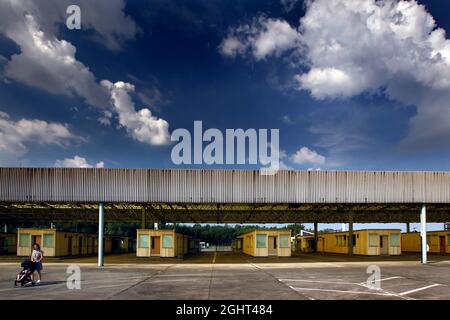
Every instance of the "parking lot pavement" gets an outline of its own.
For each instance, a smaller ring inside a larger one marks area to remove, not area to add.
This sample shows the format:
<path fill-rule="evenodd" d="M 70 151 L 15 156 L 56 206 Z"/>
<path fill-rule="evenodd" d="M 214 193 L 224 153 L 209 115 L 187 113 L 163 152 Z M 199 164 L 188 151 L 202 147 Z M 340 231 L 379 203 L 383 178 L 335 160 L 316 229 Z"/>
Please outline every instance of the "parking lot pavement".
<path fill-rule="evenodd" d="M 311 299 L 348 299 L 352 300 L 367 299 L 402 299 L 406 300 L 421 299 L 450 299 L 450 263 L 442 262 L 425 266 L 415 262 L 379 262 L 375 264 L 345 262 L 343 263 L 317 263 L 313 265 L 301 264 L 293 265 L 281 264 L 261 264 L 256 266 L 269 273 L 294 290 L 308 296 Z M 373 273 L 368 273 L 368 268 L 371 264 L 379 267 L 380 272 L 379 286 L 378 290 L 373 289 L 367 282 L 369 277 Z"/>
<path fill-rule="evenodd" d="M 229 299 L 234 300 L 255 299 L 259 300 L 276 299 L 450 299 L 450 261 L 438 261 L 424 266 L 415 261 L 366 261 L 362 258 L 358 261 L 332 261 L 311 256 L 308 261 L 299 262 L 298 258 L 264 258 L 260 259 L 233 253 L 210 253 L 190 257 L 184 260 L 170 259 L 161 259 L 156 262 L 152 259 L 131 263 L 133 259 L 124 259 L 128 263 L 108 264 L 103 268 L 98 268 L 92 263 L 87 263 L 82 259 L 71 259 L 56 263 L 48 263 L 44 264 L 43 283 L 35 287 L 13 288 L 13 280 L 19 269 L 17 264 L 0 264 L 0 299 L 201 299 Z M 71 290 L 67 289 L 67 265 L 80 262 L 81 274 L 81 290 Z M 371 289 L 367 285 L 368 273 L 366 268 L 373 264 L 380 268 L 380 290 Z"/>

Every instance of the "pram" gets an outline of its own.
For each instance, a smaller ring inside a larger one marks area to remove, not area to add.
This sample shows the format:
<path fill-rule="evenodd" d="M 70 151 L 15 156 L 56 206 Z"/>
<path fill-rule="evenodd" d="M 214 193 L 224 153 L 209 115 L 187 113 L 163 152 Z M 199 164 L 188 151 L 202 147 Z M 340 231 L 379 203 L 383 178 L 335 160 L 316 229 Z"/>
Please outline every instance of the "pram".
<path fill-rule="evenodd" d="M 22 287 L 29 284 L 34 285 L 34 283 L 32 280 L 32 275 L 35 271 L 36 267 L 35 263 L 29 260 L 26 260 L 21 263 L 22 271 L 17 274 L 16 279 L 14 282 L 14 286 L 17 286 L 19 282 Z"/>

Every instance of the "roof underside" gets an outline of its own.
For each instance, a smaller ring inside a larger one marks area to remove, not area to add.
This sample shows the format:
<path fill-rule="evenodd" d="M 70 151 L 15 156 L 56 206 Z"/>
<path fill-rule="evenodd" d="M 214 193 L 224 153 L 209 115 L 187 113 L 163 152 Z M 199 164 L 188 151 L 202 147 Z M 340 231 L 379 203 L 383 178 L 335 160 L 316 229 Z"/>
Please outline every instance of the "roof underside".
<path fill-rule="evenodd" d="M 365 223 L 418 222 L 421 205 L 415 204 L 206 204 L 154 203 L 105 203 L 105 220 L 109 222 L 118 222 L 122 221 L 135 222 L 142 222 L 143 215 L 147 222 L 205 223 L 310 223 L 314 222 L 327 223 L 342 223 L 346 222 Z M 98 203 L 26 203 L 22 202 L 10 203 L 1 202 L 0 207 L 0 222 L 53 221 L 94 222 L 98 221 Z M 446 222 L 450 220 L 450 207 L 446 204 L 429 204 L 427 208 L 427 222 Z"/>
<path fill-rule="evenodd" d="M 418 222 L 421 205 L 427 203 L 427 222 L 450 222 L 450 172 L 359 171 L 301 171 L 291 170 L 281 171 L 274 175 L 263 175 L 257 170 L 206 170 L 162 169 L 114 169 L 22 168 L 0 168 L 0 222 L 35 221 L 98 221 L 98 202 L 105 202 L 105 221 L 142 221 L 143 213 L 147 221 L 229 223 L 297 223 L 320 222 L 325 223 L 352 222 Z"/>

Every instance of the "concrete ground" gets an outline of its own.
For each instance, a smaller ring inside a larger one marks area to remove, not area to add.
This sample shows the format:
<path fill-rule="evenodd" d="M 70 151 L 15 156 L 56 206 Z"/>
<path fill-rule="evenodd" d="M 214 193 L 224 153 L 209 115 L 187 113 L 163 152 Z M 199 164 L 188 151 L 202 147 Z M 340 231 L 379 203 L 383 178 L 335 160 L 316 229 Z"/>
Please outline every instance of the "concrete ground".
<path fill-rule="evenodd" d="M 46 258 L 42 283 L 34 287 L 14 288 L 13 281 L 16 274 L 20 269 L 18 262 L 23 259 L 11 256 L 0 257 L 0 299 L 201 299 L 260 300 L 273 299 L 277 300 L 298 299 L 450 299 L 450 256 L 441 255 L 430 256 L 431 263 L 422 266 L 418 261 L 418 255 L 400 257 L 365 257 L 357 256 L 350 258 L 341 255 L 319 254 L 306 254 L 288 258 L 255 258 L 240 254 L 225 252 L 223 253 L 207 253 L 193 256 L 183 259 L 136 258 L 132 254 L 106 256 L 104 268 L 95 267 L 96 257 L 53 259 Z M 68 265 L 79 265 L 81 272 L 81 289 L 70 290 L 67 286 L 67 278 L 71 275 L 66 273 Z M 369 276 L 367 269 L 371 264 L 380 268 L 379 290 L 370 289 L 366 283 Z"/>

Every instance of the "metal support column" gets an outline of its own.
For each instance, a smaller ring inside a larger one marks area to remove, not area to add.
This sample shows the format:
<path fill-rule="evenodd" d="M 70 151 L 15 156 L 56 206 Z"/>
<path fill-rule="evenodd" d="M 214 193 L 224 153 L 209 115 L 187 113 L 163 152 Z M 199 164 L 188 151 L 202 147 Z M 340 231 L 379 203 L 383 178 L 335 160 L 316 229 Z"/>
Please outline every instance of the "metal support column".
<path fill-rule="evenodd" d="M 142 213 L 141 220 L 142 218 L 141 223 L 141 227 L 142 229 L 146 229 L 146 215 L 145 208 L 142 208 Z"/>
<path fill-rule="evenodd" d="M 422 258 L 421 260 L 422 264 L 426 264 L 427 262 L 427 245 L 426 216 L 426 208 L 425 203 L 422 207 L 420 215 L 420 224 L 421 240 L 421 244 Z"/>
<path fill-rule="evenodd" d="M 354 247 L 353 238 L 353 223 L 351 218 L 351 221 L 349 223 L 349 228 L 348 245 L 348 255 L 352 256 L 353 254 L 353 245 Z"/>
<path fill-rule="evenodd" d="M 410 223 L 406 223 L 406 232 L 409 233 L 410 233 Z"/>
<path fill-rule="evenodd" d="M 99 203 L 99 217 L 98 242 L 98 266 L 101 267 L 104 265 L 104 203 Z"/>
<path fill-rule="evenodd" d="M 317 252 L 318 244 L 318 223 L 316 222 L 314 222 L 314 252 Z"/>

